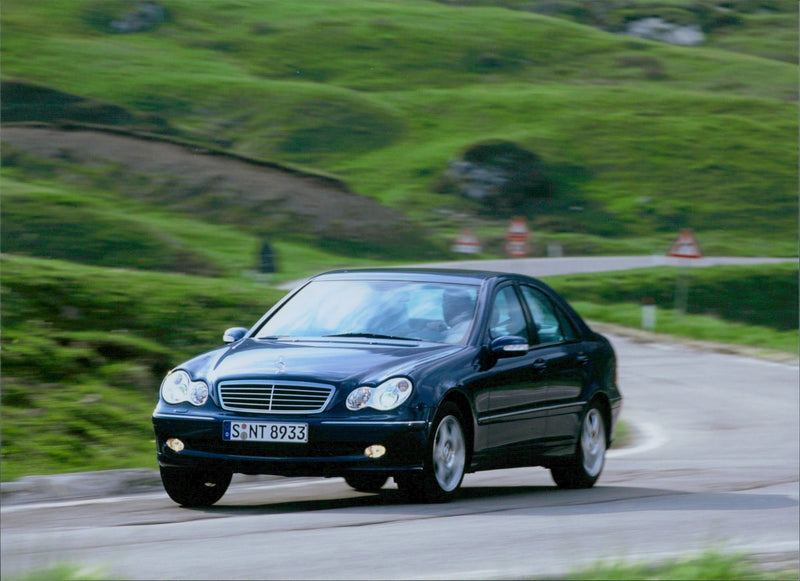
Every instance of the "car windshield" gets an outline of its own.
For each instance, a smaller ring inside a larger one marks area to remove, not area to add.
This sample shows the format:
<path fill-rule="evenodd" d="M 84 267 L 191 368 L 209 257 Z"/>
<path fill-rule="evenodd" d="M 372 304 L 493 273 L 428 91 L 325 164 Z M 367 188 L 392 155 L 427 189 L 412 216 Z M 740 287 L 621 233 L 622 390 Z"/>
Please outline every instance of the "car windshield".
<path fill-rule="evenodd" d="M 378 280 L 317 280 L 305 286 L 265 322 L 256 335 L 260 339 L 276 337 L 358 337 L 400 339 L 455 343 L 463 343 L 474 317 L 478 287 L 474 285 Z"/>

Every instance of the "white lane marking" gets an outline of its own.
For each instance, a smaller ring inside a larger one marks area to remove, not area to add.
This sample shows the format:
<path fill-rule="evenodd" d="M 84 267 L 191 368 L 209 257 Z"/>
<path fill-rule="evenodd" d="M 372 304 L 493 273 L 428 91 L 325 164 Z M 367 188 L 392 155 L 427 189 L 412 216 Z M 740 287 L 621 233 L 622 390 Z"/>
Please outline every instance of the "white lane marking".
<path fill-rule="evenodd" d="M 607 457 L 612 458 L 617 458 L 651 451 L 667 443 L 668 438 L 664 430 L 657 425 L 652 423 L 636 423 L 634 428 L 642 434 L 642 440 L 632 447 L 619 449 L 612 449 L 607 452 Z"/>
<path fill-rule="evenodd" d="M 7 506 L 0 507 L 0 513 L 10 513 L 31 510 L 74 507 L 79 506 L 97 504 L 109 504 L 133 500 L 162 498 L 166 496 L 166 492 L 160 492 L 156 493 L 144 493 L 132 495 L 118 496 L 77 500 L 72 500 L 45 502 Z"/>
<path fill-rule="evenodd" d="M 0 514 L 19 512 L 29 510 L 54 509 L 100 504 L 110 504 L 130 501 L 164 499 L 168 498 L 166 492 L 153 492 L 130 495 L 74 500 L 55 501 L 5 506 L 0 507 Z M 334 483 L 341 485 L 343 481 L 341 478 L 323 479 L 314 480 L 305 480 L 276 483 L 256 484 L 233 484 L 229 492 L 252 490 L 263 490 L 281 488 L 294 488 L 327 483 Z"/>
<path fill-rule="evenodd" d="M 767 359 L 755 357 L 747 357 L 743 356 L 739 358 L 750 363 L 763 366 L 776 367 L 788 367 L 797 368 L 800 366 L 800 362 L 796 359 L 792 359 L 784 361 Z"/>

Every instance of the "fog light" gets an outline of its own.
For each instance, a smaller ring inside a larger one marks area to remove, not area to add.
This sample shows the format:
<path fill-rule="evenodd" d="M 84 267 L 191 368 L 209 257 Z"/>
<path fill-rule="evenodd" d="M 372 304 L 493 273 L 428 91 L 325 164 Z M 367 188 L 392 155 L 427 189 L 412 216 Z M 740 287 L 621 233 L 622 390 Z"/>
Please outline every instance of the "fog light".
<path fill-rule="evenodd" d="M 180 452 L 184 450 L 184 443 L 180 440 L 176 438 L 171 438 L 166 441 L 167 446 L 174 452 Z"/>
<path fill-rule="evenodd" d="M 381 445 L 372 445 L 368 447 L 364 450 L 364 455 L 370 458 L 375 459 L 382 457 L 386 452 L 386 448 Z"/>

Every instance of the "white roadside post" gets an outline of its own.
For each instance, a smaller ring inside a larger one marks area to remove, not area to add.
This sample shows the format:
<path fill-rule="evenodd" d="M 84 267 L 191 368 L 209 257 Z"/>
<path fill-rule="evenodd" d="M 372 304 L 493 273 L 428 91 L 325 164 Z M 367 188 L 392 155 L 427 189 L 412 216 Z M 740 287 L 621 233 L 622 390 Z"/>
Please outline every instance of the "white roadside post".
<path fill-rule="evenodd" d="M 654 331 L 656 326 L 656 309 L 653 297 L 644 297 L 642 300 L 641 325 L 642 328 L 649 331 Z"/>

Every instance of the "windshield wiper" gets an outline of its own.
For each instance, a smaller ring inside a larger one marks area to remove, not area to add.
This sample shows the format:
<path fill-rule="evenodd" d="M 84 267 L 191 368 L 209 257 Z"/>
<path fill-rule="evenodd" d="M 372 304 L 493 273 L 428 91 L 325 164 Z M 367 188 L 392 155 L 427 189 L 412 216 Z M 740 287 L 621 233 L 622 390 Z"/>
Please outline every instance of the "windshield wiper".
<path fill-rule="evenodd" d="M 366 333 L 352 332 L 350 333 L 345 333 L 329 335 L 325 337 L 355 337 L 360 338 L 383 339 L 392 340 L 415 341 L 421 341 L 421 339 L 388 335 L 372 333 Z"/>

